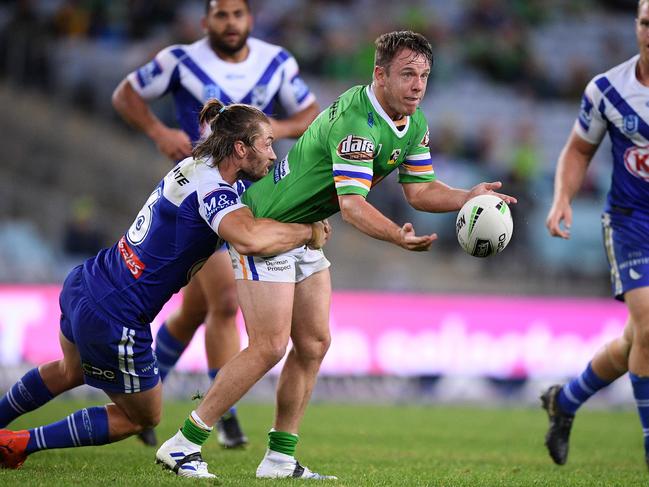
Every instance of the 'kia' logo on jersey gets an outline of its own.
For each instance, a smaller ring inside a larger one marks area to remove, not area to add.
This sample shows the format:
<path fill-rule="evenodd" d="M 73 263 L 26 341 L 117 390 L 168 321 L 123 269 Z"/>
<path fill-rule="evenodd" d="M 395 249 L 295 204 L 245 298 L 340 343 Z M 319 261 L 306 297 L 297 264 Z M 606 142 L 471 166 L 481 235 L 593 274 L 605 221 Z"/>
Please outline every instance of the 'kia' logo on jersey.
<path fill-rule="evenodd" d="M 368 161 L 373 159 L 374 149 L 374 144 L 372 141 L 356 135 L 349 135 L 340 141 L 337 147 L 337 153 L 339 157 L 346 160 L 359 161 Z"/>
<path fill-rule="evenodd" d="M 649 146 L 642 147 L 632 146 L 625 151 L 624 156 L 624 161 L 626 169 L 634 176 L 649 182 Z"/>

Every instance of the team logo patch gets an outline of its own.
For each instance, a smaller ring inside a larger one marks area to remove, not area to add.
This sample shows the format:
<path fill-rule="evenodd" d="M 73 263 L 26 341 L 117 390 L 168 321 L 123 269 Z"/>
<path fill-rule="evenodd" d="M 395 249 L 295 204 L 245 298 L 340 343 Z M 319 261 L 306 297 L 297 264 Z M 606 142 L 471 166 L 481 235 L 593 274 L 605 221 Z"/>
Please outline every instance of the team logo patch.
<path fill-rule="evenodd" d="M 649 182 L 649 146 L 642 147 L 632 146 L 625 151 L 624 158 L 625 167 L 632 175 Z"/>
<path fill-rule="evenodd" d="M 375 147 L 373 141 L 362 137 L 350 134 L 339 142 L 337 149 L 337 155 L 343 159 L 353 161 L 365 161 L 372 160 L 374 155 L 374 149 Z"/>
<path fill-rule="evenodd" d="M 593 103 L 585 94 L 582 98 L 580 108 L 579 119 L 584 127 L 588 129 L 592 120 L 592 115 Z"/>
<path fill-rule="evenodd" d="M 203 99 L 205 103 L 209 100 L 214 99 L 220 100 L 221 96 L 221 89 L 215 84 L 208 84 L 203 87 Z"/>
<path fill-rule="evenodd" d="M 401 149 L 394 149 L 392 152 L 388 161 L 388 165 L 394 165 L 398 160 L 401 153 Z"/>
<path fill-rule="evenodd" d="M 367 123 L 370 128 L 372 128 L 374 125 L 374 119 L 373 112 L 368 112 L 368 116 Z"/>
<path fill-rule="evenodd" d="M 267 96 L 267 87 L 264 85 L 258 85 L 253 88 L 251 98 L 251 104 L 257 107 L 263 107 L 265 104 Z"/>
<path fill-rule="evenodd" d="M 211 223 L 214 217 L 221 211 L 238 203 L 238 196 L 234 191 L 227 189 L 220 189 L 212 192 L 205 196 L 203 200 L 203 203 L 206 215 L 207 221 Z"/>
<path fill-rule="evenodd" d="M 429 129 L 427 129 L 425 134 L 419 145 L 423 147 L 428 147 L 429 145 Z"/>
<path fill-rule="evenodd" d="M 139 82 L 142 88 L 146 87 L 153 82 L 155 77 L 162 73 L 162 70 L 158 62 L 155 59 L 138 69 L 137 74 Z"/>
<path fill-rule="evenodd" d="M 296 100 L 300 101 L 309 94 L 309 90 L 307 84 L 303 81 L 301 77 L 296 75 L 290 82 L 293 93 Z"/>
<path fill-rule="evenodd" d="M 623 130 L 626 135 L 632 135 L 637 133 L 639 125 L 639 117 L 634 114 L 629 114 L 624 116 L 623 123 Z"/>

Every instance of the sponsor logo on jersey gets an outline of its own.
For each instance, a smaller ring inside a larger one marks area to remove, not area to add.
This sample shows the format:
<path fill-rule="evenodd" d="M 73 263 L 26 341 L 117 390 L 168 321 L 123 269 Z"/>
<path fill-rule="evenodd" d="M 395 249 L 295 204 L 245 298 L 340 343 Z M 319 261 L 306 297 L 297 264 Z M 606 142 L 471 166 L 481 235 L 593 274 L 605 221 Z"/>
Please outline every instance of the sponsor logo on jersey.
<path fill-rule="evenodd" d="M 632 146 L 625 151 L 624 158 L 625 167 L 632 175 L 649 182 L 649 146 L 642 147 Z"/>
<path fill-rule="evenodd" d="M 134 278 L 137 279 L 141 276 L 146 266 L 132 250 L 126 241 L 125 237 L 123 235 L 118 244 L 118 248 L 121 257 L 124 262 Z"/>
<path fill-rule="evenodd" d="M 276 184 L 290 173 L 290 168 L 287 157 L 285 157 L 278 163 L 276 163 L 273 171 L 273 175 L 274 183 Z"/>
<path fill-rule="evenodd" d="M 82 362 L 82 369 L 84 374 L 90 377 L 101 381 L 110 382 L 116 382 L 116 375 L 114 371 L 110 370 L 102 369 L 86 362 Z"/>
<path fill-rule="evenodd" d="M 623 130 L 626 135 L 632 135 L 637 133 L 639 125 L 639 117 L 634 114 L 626 114 L 623 119 Z"/>
<path fill-rule="evenodd" d="M 331 105 L 329 108 L 329 121 L 332 122 L 336 116 L 337 114 L 337 110 L 339 102 L 339 98 L 337 98 Z"/>
<path fill-rule="evenodd" d="M 251 104 L 257 107 L 262 107 L 266 104 L 267 92 L 267 85 L 257 85 L 252 89 L 251 100 Z"/>
<path fill-rule="evenodd" d="M 368 112 L 368 116 L 367 123 L 370 128 L 372 128 L 374 125 L 374 119 L 373 112 Z"/>
<path fill-rule="evenodd" d="M 162 70 L 158 62 L 155 59 L 138 69 L 137 74 L 140 84 L 143 88 L 152 83 L 155 77 L 162 73 Z"/>
<path fill-rule="evenodd" d="M 425 134 L 419 145 L 423 147 L 428 147 L 429 145 L 429 129 L 427 129 Z"/>
<path fill-rule="evenodd" d="M 398 160 L 401 153 L 401 149 L 394 149 L 392 152 L 388 161 L 388 165 L 392 165 L 396 164 L 397 160 Z"/>
<path fill-rule="evenodd" d="M 375 147 L 373 141 L 362 137 L 350 134 L 339 142 L 337 149 L 337 155 L 342 159 L 354 161 L 363 161 L 372 160 L 374 156 L 374 151 Z"/>
<path fill-rule="evenodd" d="M 291 81 L 290 83 L 294 96 L 296 100 L 300 101 L 309 94 L 309 89 L 307 84 L 303 81 L 301 77 L 296 75 Z"/>
<path fill-rule="evenodd" d="M 229 207 L 238 203 L 238 196 L 233 190 L 224 190 L 220 189 L 212 192 L 205 196 L 203 202 L 207 220 L 210 224 L 216 214 Z"/>
<path fill-rule="evenodd" d="M 209 100 L 214 99 L 220 100 L 221 96 L 221 89 L 215 84 L 206 84 L 203 88 L 203 98 L 204 102 Z"/>

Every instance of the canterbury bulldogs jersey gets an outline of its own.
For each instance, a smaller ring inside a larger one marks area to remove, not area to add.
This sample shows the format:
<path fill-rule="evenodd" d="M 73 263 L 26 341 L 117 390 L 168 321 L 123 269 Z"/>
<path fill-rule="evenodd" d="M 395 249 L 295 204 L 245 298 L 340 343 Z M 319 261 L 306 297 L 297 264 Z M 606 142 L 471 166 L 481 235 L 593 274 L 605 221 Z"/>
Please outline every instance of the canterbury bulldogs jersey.
<path fill-rule="evenodd" d="M 268 115 L 276 115 L 278 102 L 285 114 L 289 116 L 302 110 L 311 104 L 316 99 L 299 75 L 299 69 L 296 61 L 284 48 L 253 38 L 248 39 L 249 54 L 246 60 L 238 63 L 227 62 L 220 59 L 212 49 L 206 37 L 194 43 L 187 45 L 172 45 L 159 52 L 152 61 L 129 74 L 128 78 L 135 91 L 147 100 L 158 98 L 170 91 L 173 95 L 178 123 L 194 143 L 199 139 L 198 116 L 205 102 L 214 98 L 226 104 L 243 103 L 255 106 Z"/>
<path fill-rule="evenodd" d="M 608 130 L 612 144 L 613 166 L 611 187 L 607 197 L 606 212 L 619 208 L 649 212 L 649 87 L 643 85 L 637 80 L 635 72 L 639 56 L 637 55 L 629 60 L 594 78 L 587 86 L 582 99 L 580 114 L 575 124 L 576 131 L 580 137 L 590 143 L 598 145 Z"/>
<path fill-rule="evenodd" d="M 90 295 L 98 306 L 108 315 L 118 320 L 148 324 L 158 313 L 171 296 L 184 286 L 222 242 L 218 236 L 219 224 L 225 215 L 244 206 L 240 201 L 237 190 L 222 179 L 217 168 L 208 166 L 205 162 L 187 158 L 174 167 L 159 184 L 149 197 L 126 234 L 114 245 L 84 263 L 84 282 Z"/>

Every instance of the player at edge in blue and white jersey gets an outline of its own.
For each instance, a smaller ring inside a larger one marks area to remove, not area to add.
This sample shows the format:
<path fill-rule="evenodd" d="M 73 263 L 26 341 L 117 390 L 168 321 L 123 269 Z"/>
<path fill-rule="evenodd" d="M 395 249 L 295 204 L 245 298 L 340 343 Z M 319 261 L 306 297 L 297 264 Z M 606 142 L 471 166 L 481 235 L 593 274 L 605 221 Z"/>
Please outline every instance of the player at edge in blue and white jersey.
<path fill-rule="evenodd" d="M 274 255 L 304 244 L 319 249 L 329 235 L 323 223 L 305 224 L 280 223 L 270 219 L 255 219 L 248 207 L 242 204 L 233 185 L 243 177 L 253 182 L 266 175 L 276 157 L 272 147 L 273 133 L 267 117 L 255 107 L 238 104 L 226 107 L 214 99 L 205 106 L 203 119 L 210 121 L 211 134 L 193 150 L 193 157 L 182 161 L 171 170 L 151 194 L 130 228 L 114 245 L 72 270 L 65 280 L 60 296 L 61 316 L 59 339 L 64 359 L 43 364 L 24 375 L 0 400 L 0 429 L 18 417 L 43 405 L 59 394 L 85 383 L 106 392 L 112 402 L 104 406 L 84 408 L 55 423 L 21 431 L 0 430 L 0 468 L 19 468 L 29 454 L 48 449 L 100 445 L 121 440 L 159 422 L 162 402 L 157 362 L 153 353 L 150 323 L 168 299 L 184 285 L 224 239 L 242 252 L 259 255 Z M 195 476 L 212 477 L 199 454 L 185 460 Z M 204 431 L 189 423 L 182 428 L 189 439 Z"/>
<path fill-rule="evenodd" d="M 554 462 L 561 465 L 567 461 L 570 431 L 576 410 L 592 395 L 628 371 L 644 434 L 645 460 L 649 467 L 649 0 L 639 0 L 636 32 L 639 54 L 593 79 L 586 88 L 582 101 L 579 117 L 559 158 L 555 178 L 554 200 L 546 222 L 551 236 L 569 239 L 572 220 L 571 201 L 581 186 L 589 164 L 606 133 L 611 138 L 613 167 L 611 184 L 602 218 L 604 242 L 609 262 L 613 296 L 627 304 L 629 316 L 622 336 L 606 344 L 594 357 L 582 374 L 563 386 L 555 385 L 544 392 L 541 399 L 551 421 L 546 437 L 546 445 Z"/>
<path fill-rule="evenodd" d="M 269 116 L 276 116 L 281 111 L 282 119 L 270 118 L 275 138 L 299 137 L 320 111 L 314 96 L 300 76 L 298 64 L 292 55 L 283 48 L 249 36 L 253 25 L 253 20 L 248 2 L 244 0 L 206 0 L 202 25 L 207 36 L 189 45 L 172 45 L 160 51 L 153 60 L 128 75 L 115 90 L 112 103 L 123 118 L 152 139 L 163 154 L 175 161 L 188 156 L 192 147 L 200 138 L 197 116 L 206 100 L 215 98 L 227 104 L 235 102 L 254 105 Z M 205 343 L 209 376 L 213 380 L 219 369 L 241 349 L 236 320 L 238 306 L 234 276 L 227 252 L 217 252 L 208 261 L 201 272 L 184 288 L 182 306 L 168 316 L 156 335 L 155 346 L 163 382 L 177 362 L 199 326 L 205 322 Z M 225 447 L 238 447 L 247 443 L 233 406 L 216 424 L 218 441 Z M 148 107 L 148 102 L 168 94 L 173 97 L 179 129 L 166 127 Z M 153 431 L 145 431 L 138 436 L 145 444 L 154 445 L 158 442 Z"/>

